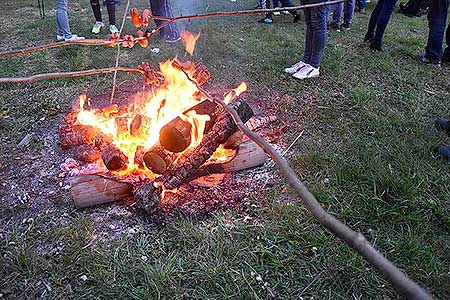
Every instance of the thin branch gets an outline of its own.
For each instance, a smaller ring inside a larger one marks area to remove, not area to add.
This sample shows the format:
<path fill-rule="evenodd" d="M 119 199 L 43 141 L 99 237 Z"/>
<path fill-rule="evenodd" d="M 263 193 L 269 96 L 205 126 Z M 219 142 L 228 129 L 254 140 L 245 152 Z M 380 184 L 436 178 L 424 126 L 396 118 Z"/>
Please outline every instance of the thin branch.
<path fill-rule="evenodd" d="M 91 75 L 100 74 L 104 74 L 111 73 L 116 71 L 129 72 L 138 72 L 145 75 L 146 74 L 144 70 L 137 68 L 115 67 L 114 68 L 94 69 L 81 71 L 67 72 L 63 72 L 47 73 L 35 75 L 29 77 L 9 78 L 0 78 L 0 84 L 13 83 L 32 83 L 38 81 L 53 79 L 66 78 L 71 78 Z"/>
<path fill-rule="evenodd" d="M 114 98 L 116 86 L 117 72 L 118 71 L 114 71 L 113 79 L 112 90 L 110 100 L 110 104 L 112 104 Z M 124 11 L 124 17 L 123 15 L 121 26 L 119 32 L 119 36 L 121 35 L 123 30 L 126 18 L 126 17 L 130 3 L 130 0 L 128 0 L 127 4 Z M 120 45 L 118 45 L 117 48 L 117 52 L 115 64 L 115 68 L 117 68 L 119 63 L 120 47 Z"/>
<path fill-rule="evenodd" d="M 346 225 L 325 211 L 318 201 L 299 178 L 286 160 L 269 144 L 262 138 L 251 130 L 243 123 L 238 114 L 233 108 L 217 98 L 213 97 L 204 89 L 191 79 L 187 73 L 183 70 L 189 80 L 195 84 L 197 88 L 206 98 L 220 106 L 230 113 L 238 128 L 252 140 L 258 144 L 274 161 L 279 171 L 285 178 L 293 189 L 301 199 L 306 208 L 317 221 L 352 248 L 381 273 L 381 274 L 399 293 L 408 299 L 416 300 L 425 300 L 432 299 L 431 295 L 417 284 L 373 247 L 365 238 L 362 234 L 354 231 Z"/>
<path fill-rule="evenodd" d="M 302 5 L 293 7 L 289 7 L 270 9 L 264 9 L 240 11 L 223 12 L 207 13 L 170 18 L 155 16 L 149 16 L 156 20 L 162 20 L 167 22 L 150 31 L 151 35 L 157 32 L 163 28 L 175 22 L 186 20 L 188 20 L 215 17 L 236 16 L 245 15 L 262 14 L 285 11 L 302 10 L 315 7 L 331 5 L 347 1 L 345 0 L 335 0 L 327 2 L 321 2 L 313 4 Z M 45 45 L 16 50 L 0 51 L 0 57 L 5 56 L 9 56 L 29 53 L 71 45 L 89 45 L 87 46 L 103 45 L 110 46 L 122 43 L 123 39 L 113 40 L 88 39 L 84 40 L 69 42 L 61 42 Z M 149 37 L 138 37 L 133 39 L 136 41 Z"/>

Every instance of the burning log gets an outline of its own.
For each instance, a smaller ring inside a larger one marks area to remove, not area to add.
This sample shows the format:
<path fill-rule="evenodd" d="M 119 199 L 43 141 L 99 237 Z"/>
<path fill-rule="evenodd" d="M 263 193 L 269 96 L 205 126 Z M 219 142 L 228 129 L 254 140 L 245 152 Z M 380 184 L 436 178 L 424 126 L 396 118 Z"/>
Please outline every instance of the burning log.
<path fill-rule="evenodd" d="M 171 165 L 176 158 L 177 155 L 168 151 L 163 147 L 161 145 L 157 144 L 144 154 L 143 158 L 143 162 L 146 167 L 154 173 L 159 175 L 164 174 Z"/>
<path fill-rule="evenodd" d="M 176 158 L 176 154 L 172 153 L 168 151 L 158 143 L 158 144 L 154 146 L 148 150 L 141 146 L 137 147 L 135 155 L 134 162 L 142 168 L 146 167 L 154 173 L 159 175 L 164 174 L 171 165 Z"/>
<path fill-rule="evenodd" d="M 209 132 L 205 134 L 201 143 L 187 154 L 182 157 L 178 162 L 170 167 L 158 180 L 158 182 L 152 182 L 144 185 L 136 191 L 135 197 L 139 205 L 151 214 L 159 204 L 161 198 L 162 186 L 166 189 L 172 190 L 178 188 L 190 178 L 195 172 L 201 166 L 210 158 L 217 148 L 227 140 L 237 129 L 237 128 L 230 114 L 223 112 L 217 118 L 217 120 Z M 231 105 L 238 113 L 241 118 L 246 121 L 253 117 L 253 112 L 250 107 L 246 102 L 239 100 L 235 100 Z"/>
<path fill-rule="evenodd" d="M 144 132 L 142 131 L 148 129 L 151 119 L 146 116 L 138 114 L 133 119 L 130 124 L 130 133 L 132 136 L 136 136 L 140 135 L 140 134 Z"/>
<path fill-rule="evenodd" d="M 179 117 L 177 117 L 161 128 L 160 133 L 160 137 L 159 139 L 162 146 L 166 149 L 172 152 L 177 153 L 182 152 L 190 146 L 191 142 L 191 129 L 192 125 L 188 122 L 183 120 Z M 206 115 L 210 115 L 210 121 L 207 122 L 205 126 L 205 134 L 209 131 L 216 118 L 219 111 L 218 107 L 213 103 L 207 100 L 205 100 L 184 112 L 184 115 L 191 111 L 196 111 L 197 114 Z"/>
<path fill-rule="evenodd" d="M 61 146 L 64 148 L 68 148 L 77 146 L 85 144 L 89 144 L 93 142 L 97 132 L 92 126 L 82 125 L 61 125 L 59 128 L 59 135 Z"/>
<path fill-rule="evenodd" d="M 96 175 L 84 175 L 82 176 L 70 177 L 69 181 L 71 189 L 71 194 L 76 208 L 84 208 L 93 206 L 127 199 L 133 196 L 132 194 L 133 186 L 130 184 L 121 182 Z"/>
<path fill-rule="evenodd" d="M 108 170 L 113 171 L 118 171 L 123 170 L 127 168 L 128 160 L 127 156 L 119 149 L 113 144 L 111 138 L 104 134 L 100 132 L 95 138 L 95 144 L 97 148 L 101 151 L 102 155 L 101 155 L 103 162 Z"/>

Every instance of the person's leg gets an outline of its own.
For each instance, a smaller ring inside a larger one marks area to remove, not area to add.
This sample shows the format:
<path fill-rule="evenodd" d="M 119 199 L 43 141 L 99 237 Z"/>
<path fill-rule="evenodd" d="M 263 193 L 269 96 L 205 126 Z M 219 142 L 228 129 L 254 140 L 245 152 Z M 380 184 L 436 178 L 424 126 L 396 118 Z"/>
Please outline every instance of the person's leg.
<path fill-rule="evenodd" d="M 172 18 L 174 17 L 173 13 L 172 8 L 168 0 L 149 0 L 153 16 L 158 16 Z M 171 23 L 171 24 L 165 27 L 160 30 L 160 34 L 161 38 L 167 41 L 177 41 L 180 37 L 177 25 L 175 23 Z M 155 20 L 156 25 L 159 26 L 163 24 L 168 21 Z"/>
<path fill-rule="evenodd" d="M 443 51 L 443 42 L 448 11 L 449 4 L 449 0 L 433 0 L 430 5 L 430 9 L 428 13 L 428 22 L 429 30 L 428 41 L 425 50 L 425 57 L 432 61 L 440 61 Z"/>
<path fill-rule="evenodd" d="M 390 20 L 390 18 L 395 7 L 397 0 L 385 0 L 382 8 L 381 9 L 380 15 L 377 22 L 376 27 L 374 38 L 373 37 L 372 44 L 373 48 L 381 49 L 382 41 L 386 28 Z"/>
<path fill-rule="evenodd" d="M 112 25 L 116 25 L 116 4 L 114 0 L 107 0 L 106 3 L 107 10 L 108 12 L 109 24 Z"/>
<path fill-rule="evenodd" d="M 304 10 L 304 14 L 306 29 L 305 34 L 304 53 L 302 61 L 307 64 L 311 63 L 310 62 L 312 46 L 312 42 L 313 34 L 311 20 L 311 9 L 306 9 Z"/>
<path fill-rule="evenodd" d="M 278 8 L 279 6 L 279 0 L 273 0 L 273 6 L 274 8 Z"/>
<path fill-rule="evenodd" d="M 280 0 L 282 4 L 283 7 L 295 7 L 295 6 L 292 2 L 291 0 Z M 292 11 L 288 11 L 295 17 L 299 15 L 298 11 L 294 10 L 290 10 Z"/>
<path fill-rule="evenodd" d="M 365 0 L 358 0 L 359 9 L 358 11 L 364 14 L 366 13 L 367 3 L 367 1 Z"/>
<path fill-rule="evenodd" d="M 366 35 L 366 39 L 369 35 L 371 40 L 372 37 L 373 38 L 379 17 L 385 0 L 378 0 L 378 1 L 372 12 L 369 20 L 367 33 Z"/>
<path fill-rule="evenodd" d="M 96 22 L 102 22 L 101 8 L 100 5 L 99 0 L 90 0 L 91 7 L 93 11 Z"/>
<path fill-rule="evenodd" d="M 70 30 L 68 19 L 67 9 L 68 1 L 66 0 L 57 0 L 56 3 L 57 7 L 56 12 L 57 34 L 59 36 L 69 39 L 72 37 Z"/>
<path fill-rule="evenodd" d="M 355 6 L 355 0 L 349 0 L 345 2 L 343 10 L 344 10 L 344 24 L 349 25 L 352 23 L 352 19 L 354 14 Z"/>
<path fill-rule="evenodd" d="M 340 2 L 342 3 L 338 3 L 332 6 L 331 8 L 333 12 L 332 19 L 332 25 L 334 29 L 338 29 L 340 27 L 340 23 L 341 17 L 344 7 L 344 3 Z"/>
<path fill-rule="evenodd" d="M 309 64 L 315 68 L 319 68 L 321 63 L 326 43 L 327 35 L 326 21 L 327 11 L 327 7 L 323 6 L 319 7 L 315 7 L 311 9 L 311 28 L 313 32 L 312 38 L 311 53 Z"/>
<path fill-rule="evenodd" d="M 450 21 L 447 27 L 445 39 L 446 43 L 446 47 L 443 54 L 442 60 L 446 62 L 450 62 Z"/>

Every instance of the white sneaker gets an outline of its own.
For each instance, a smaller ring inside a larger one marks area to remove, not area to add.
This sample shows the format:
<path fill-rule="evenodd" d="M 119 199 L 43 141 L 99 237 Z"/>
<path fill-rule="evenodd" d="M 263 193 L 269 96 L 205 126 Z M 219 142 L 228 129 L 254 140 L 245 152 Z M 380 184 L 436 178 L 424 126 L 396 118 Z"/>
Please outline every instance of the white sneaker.
<path fill-rule="evenodd" d="M 282 13 L 285 15 L 290 15 L 290 12 L 288 11 L 283 11 Z"/>
<path fill-rule="evenodd" d="M 68 42 L 79 41 L 79 40 L 83 40 L 86 38 L 75 35 L 77 34 L 72 34 L 71 38 L 64 38 L 64 41 Z"/>
<path fill-rule="evenodd" d="M 64 41 L 64 36 L 58 35 L 56 35 L 57 42 L 58 41 Z"/>
<path fill-rule="evenodd" d="M 94 34 L 99 34 L 101 30 L 102 27 L 104 27 L 104 23 L 99 21 L 96 21 L 93 26 L 91 32 Z"/>
<path fill-rule="evenodd" d="M 273 12 L 273 16 L 274 15 L 278 16 L 281 15 L 281 12 L 277 11 L 278 12 Z"/>
<path fill-rule="evenodd" d="M 119 32 L 118 28 L 114 25 L 110 25 L 109 28 L 110 33 L 112 34 L 119 33 Z"/>
<path fill-rule="evenodd" d="M 292 76 L 297 79 L 303 80 L 304 79 L 318 77 L 320 73 L 319 70 L 321 68 L 315 68 L 308 64 L 308 65 L 300 70 L 294 74 Z"/>
<path fill-rule="evenodd" d="M 290 67 L 284 69 L 285 72 L 289 74 L 293 74 L 298 72 L 301 69 L 307 66 L 307 64 L 302 61 L 299 62 L 295 64 Z"/>

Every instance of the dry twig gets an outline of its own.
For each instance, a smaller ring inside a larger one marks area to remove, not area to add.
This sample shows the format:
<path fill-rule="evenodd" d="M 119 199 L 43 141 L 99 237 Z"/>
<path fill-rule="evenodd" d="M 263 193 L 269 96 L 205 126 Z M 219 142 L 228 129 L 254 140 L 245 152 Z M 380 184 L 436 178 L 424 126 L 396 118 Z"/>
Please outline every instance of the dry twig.
<path fill-rule="evenodd" d="M 144 75 L 147 73 L 143 69 L 135 68 L 117 67 L 112 68 L 95 69 L 80 71 L 69 72 L 65 72 L 47 73 L 34 75 L 29 77 L 9 78 L 0 78 L 0 84 L 13 83 L 31 83 L 44 80 L 52 79 L 67 78 L 71 78 L 91 75 L 112 73 L 117 71 L 128 72 L 138 72 Z"/>
<path fill-rule="evenodd" d="M 356 232 L 324 210 L 318 201 L 299 178 L 286 160 L 269 144 L 262 138 L 251 130 L 244 124 L 235 110 L 221 100 L 212 96 L 204 89 L 191 79 L 187 73 L 183 70 L 190 81 L 194 83 L 199 91 L 207 98 L 211 101 L 222 107 L 231 114 L 238 128 L 252 140 L 258 144 L 274 161 L 279 171 L 285 178 L 293 189 L 301 199 L 304 205 L 317 221 L 352 248 L 381 273 L 381 274 L 399 293 L 408 299 L 413 300 L 421 300 L 432 299 L 432 297 L 423 289 L 373 247 L 365 238 L 361 233 Z"/>

